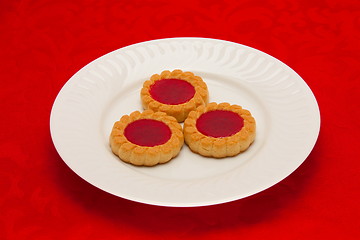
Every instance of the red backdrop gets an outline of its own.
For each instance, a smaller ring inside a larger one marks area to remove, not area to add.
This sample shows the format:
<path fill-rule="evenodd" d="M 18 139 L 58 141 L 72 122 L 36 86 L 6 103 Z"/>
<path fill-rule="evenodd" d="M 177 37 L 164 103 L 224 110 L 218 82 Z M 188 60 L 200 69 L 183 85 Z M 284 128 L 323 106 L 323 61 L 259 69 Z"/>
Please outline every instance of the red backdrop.
<path fill-rule="evenodd" d="M 260 1 L 149 1 L 98 1 L 2 0 L 0 4 L 0 28 L 1 116 L 0 161 L 0 239 L 170 239 L 174 238 L 201 239 L 360 239 L 359 209 L 359 116 L 357 108 L 359 104 L 360 58 L 360 4 L 358 0 L 282 1 L 278 0 Z M 322 123 L 318 141 L 305 163 L 286 179 L 271 188 L 253 196 L 233 202 L 214 206 L 194 208 L 172 208 L 152 206 L 133 202 L 110 195 L 92 186 L 81 179 L 66 166 L 57 153 L 52 143 L 49 131 L 49 115 L 54 99 L 65 82 L 78 70 L 91 61 L 111 51 L 134 43 L 160 38 L 185 36 L 215 38 L 237 42 L 256 48 L 270 54 L 284 62 L 300 74 L 314 92 L 320 107 Z"/>

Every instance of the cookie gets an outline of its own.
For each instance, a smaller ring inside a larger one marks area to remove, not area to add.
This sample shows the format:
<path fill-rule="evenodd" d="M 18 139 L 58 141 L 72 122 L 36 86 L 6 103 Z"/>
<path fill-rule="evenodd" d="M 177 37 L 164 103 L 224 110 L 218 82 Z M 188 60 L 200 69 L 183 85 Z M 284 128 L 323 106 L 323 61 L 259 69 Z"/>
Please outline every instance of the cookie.
<path fill-rule="evenodd" d="M 112 152 L 118 156 L 122 161 L 139 166 L 153 166 L 161 163 L 165 163 L 169 161 L 173 158 L 178 155 L 184 143 L 182 128 L 175 118 L 170 116 L 163 112 L 154 112 L 151 110 L 146 110 L 143 112 L 135 111 L 128 115 L 122 116 L 120 120 L 114 123 L 110 136 L 110 145 Z"/>
<path fill-rule="evenodd" d="M 206 106 L 199 106 L 195 111 L 191 111 L 184 123 L 184 129 L 183 129 L 185 141 L 192 151 L 206 157 L 222 158 L 236 155 L 248 149 L 252 142 L 254 141 L 256 133 L 256 124 L 255 120 L 249 111 L 244 109 L 240 106 L 227 103 L 210 103 Z"/>
<path fill-rule="evenodd" d="M 208 102 L 209 95 L 207 86 L 200 76 L 196 76 L 191 72 L 184 72 L 178 69 L 177 70 L 171 71 L 166 70 L 159 74 L 155 74 L 150 77 L 150 79 L 144 82 L 140 93 L 142 104 L 144 109 L 149 109 L 155 111 L 155 112 L 160 111 L 176 118 L 178 122 L 183 122 L 187 117 L 190 112 L 200 106 L 205 106 Z"/>

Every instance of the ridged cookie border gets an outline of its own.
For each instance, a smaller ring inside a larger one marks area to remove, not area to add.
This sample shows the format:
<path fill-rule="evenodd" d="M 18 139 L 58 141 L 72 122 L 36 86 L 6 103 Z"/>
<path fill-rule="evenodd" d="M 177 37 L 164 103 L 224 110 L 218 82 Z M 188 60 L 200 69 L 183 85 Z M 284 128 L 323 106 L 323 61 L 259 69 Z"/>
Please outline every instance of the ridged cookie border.
<path fill-rule="evenodd" d="M 256 133 L 256 124 L 255 120 L 249 111 L 238 105 L 231 105 L 227 102 L 218 104 L 212 101 L 206 107 L 202 106 L 198 107 L 195 111 L 190 112 L 189 117 L 185 120 L 183 129 L 185 142 L 190 148 L 194 152 L 207 157 L 221 158 L 234 156 L 246 150 L 251 144 L 254 141 Z M 197 119 L 205 112 L 213 111 L 216 110 L 225 110 L 234 112 L 244 119 L 244 126 L 240 131 L 233 135 L 228 137 L 218 138 L 207 136 L 198 131 L 196 124 Z"/>
<path fill-rule="evenodd" d="M 155 112 L 159 111 L 167 113 L 167 114 L 176 118 L 178 122 L 183 122 L 191 111 L 202 105 L 206 105 L 209 100 L 209 96 L 208 89 L 206 84 L 201 77 L 194 75 L 194 73 L 188 71 L 184 72 L 179 69 L 171 71 L 167 70 L 162 71 L 160 74 L 153 74 L 150 79 L 145 81 L 142 88 L 140 93 L 141 97 L 142 105 L 144 109 L 150 109 Z M 157 80 L 166 79 L 172 79 L 170 78 L 180 79 L 188 82 L 195 88 L 195 93 L 193 97 L 188 102 L 176 105 L 170 105 L 159 102 L 157 100 L 153 99 L 150 93 L 150 88 Z"/>
<path fill-rule="evenodd" d="M 175 118 L 170 116 L 163 112 L 155 112 L 151 110 L 146 110 L 141 113 L 139 111 L 135 111 L 128 115 L 122 116 L 120 120 L 114 123 L 109 139 L 111 150 L 116 155 L 123 161 L 138 166 L 153 166 L 158 164 L 167 162 L 178 155 L 184 143 L 184 139 L 181 125 L 177 122 Z M 170 129 L 172 134 L 169 140 L 164 144 L 151 147 L 141 146 L 135 144 L 129 141 L 124 135 L 124 131 L 128 124 L 141 119 L 151 119 L 160 121 L 166 124 Z"/>

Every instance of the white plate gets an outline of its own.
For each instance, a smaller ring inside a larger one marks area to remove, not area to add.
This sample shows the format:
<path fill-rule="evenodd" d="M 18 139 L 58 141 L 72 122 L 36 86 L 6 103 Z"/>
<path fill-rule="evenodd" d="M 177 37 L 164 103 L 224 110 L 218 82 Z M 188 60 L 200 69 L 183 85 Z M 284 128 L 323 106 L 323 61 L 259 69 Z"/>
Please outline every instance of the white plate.
<path fill-rule="evenodd" d="M 88 182 L 105 191 L 120 197 L 143 203 L 165 206 L 202 206 L 223 203 L 243 198 L 269 188 L 289 175 L 305 160 L 315 144 L 320 129 L 320 115 L 316 100 L 307 84 L 290 68 L 278 60 L 258 50 L 232 42 L 202 38 L 171 38 L 140 43 L 122 48 L 100 57 L 77 72 L 64 86 L 59 93 L 53 105 L 50 120 L 51 133 L 54 144 L 61 157 L 72 170 Z M 143 82 L 153 74 L 166 70 L 180 69 L 193 72 L 202 77 L 209 87 L 210 101 L 237 104 L 251 111 L 257 122 L 257 138 L 248 150 L 235 157 L 222 159 L 205 158 L 191 152 L 188 147 L 184 146 L 178 157 L 166 164 L 150 167 L 136 167 L 122 162 L 110 151 L 108 139 L 113 123 L 123 115 L 141 109 L 139 94 Z"/>

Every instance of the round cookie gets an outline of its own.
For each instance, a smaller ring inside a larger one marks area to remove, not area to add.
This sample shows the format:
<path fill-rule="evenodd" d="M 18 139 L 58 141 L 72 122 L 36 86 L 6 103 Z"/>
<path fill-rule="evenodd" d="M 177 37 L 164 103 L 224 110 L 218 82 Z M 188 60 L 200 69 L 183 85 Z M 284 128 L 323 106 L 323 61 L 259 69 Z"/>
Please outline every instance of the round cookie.
<path fill-rule="evenodd" d="M 150 109 L 156 112 L 160 111 L 176 118 L 178 122 L 183 122 L 187 117 L 190 112 L 200 106 L 205 106 L 208 102 L 208 89 L 206 84 L 201 77 L 195 75 L 191 72 L 184 72 L 178 69 L 170 72 L 167 69 L 159 74 L 152 75 L 150 79 L 144 82 L 143 87 L 140 92 L 142 104 L 144 109 Z"/>
<path fill-rule="evenodd" d="M 228 103 L 209 103 L 206 107 L 202 106 L 198 107 L 195 111 L 191 111 L 184 123 L 184 129 L 183 129 L 185 141 L 192 151 L 206 157 L 210 157 L 221 158 L 230 156 L 234 156 L 246 150 L 251 144 L 254 141 L 256 133 L 256 123 L 250 112 L 237 105 L 231 105 Z"/>
<path fill-rule="evenodd" d="M 115 123 L 112 129 L 109 140 L 112 151 L 115 154 L 123 161 L 138 166 L 153 166 L 160 163 L 165 163 L 169 161 L 173 158 L 178 155 L 184 143 L 184 139 L 181 126 L 174 117 L 169 116 L 163 112 L 154 112 L 151 110 L 146 110 L 143 112 L 135 111 L 128 115 L 122 116 L 120 120 Z"/>

